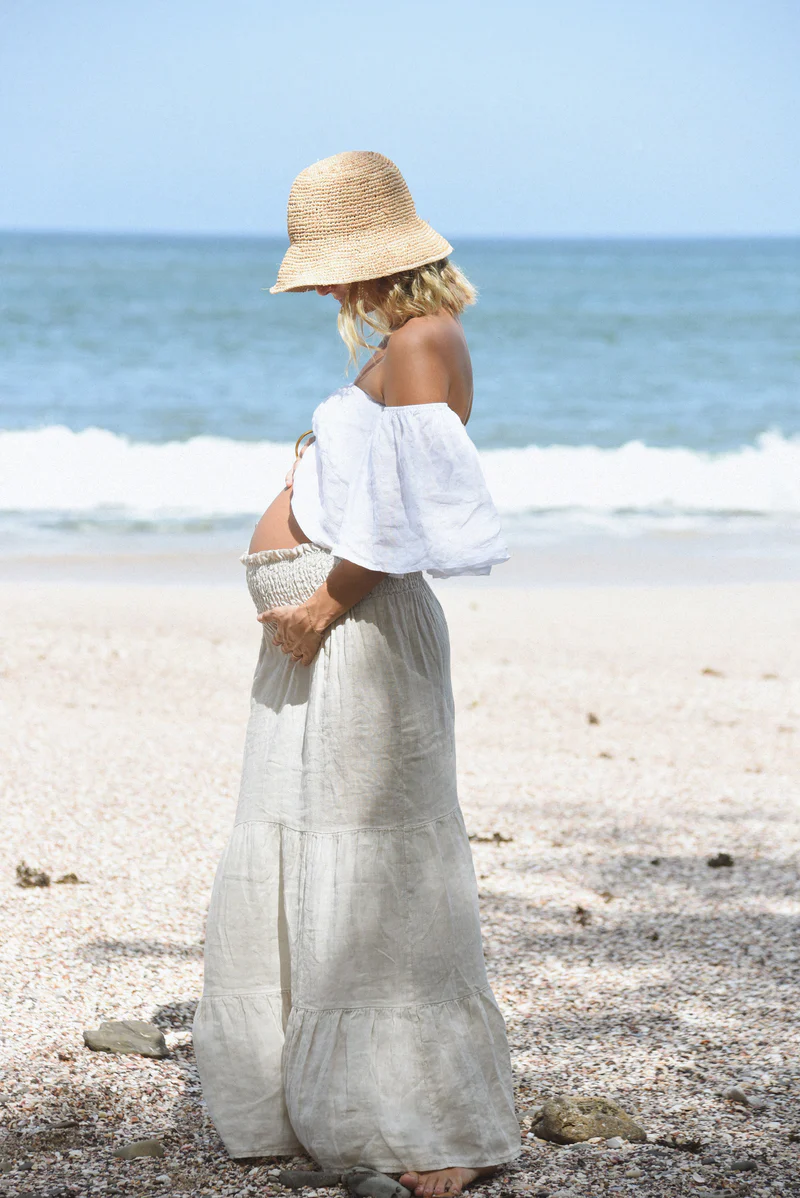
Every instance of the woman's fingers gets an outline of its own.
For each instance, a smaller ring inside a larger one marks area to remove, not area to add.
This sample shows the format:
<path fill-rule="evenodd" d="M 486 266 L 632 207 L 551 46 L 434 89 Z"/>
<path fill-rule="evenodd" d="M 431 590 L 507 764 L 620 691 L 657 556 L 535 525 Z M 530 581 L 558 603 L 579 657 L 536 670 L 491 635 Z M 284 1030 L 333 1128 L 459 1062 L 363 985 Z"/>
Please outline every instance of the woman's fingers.
<path fill-rule="evenodd" d="M 289 605 L 268 609 L 258 614 L 256 619 L 263 624 L 271 624 L 276 627 L 272 638 L 272 644 L 280 648 L 284 654 L 293 658 L 298 664 L 309 665 L 319 649 L 323 638 L 322 634 L 308 628 L 307 619 L 298 611 L 302 605 Z"/>

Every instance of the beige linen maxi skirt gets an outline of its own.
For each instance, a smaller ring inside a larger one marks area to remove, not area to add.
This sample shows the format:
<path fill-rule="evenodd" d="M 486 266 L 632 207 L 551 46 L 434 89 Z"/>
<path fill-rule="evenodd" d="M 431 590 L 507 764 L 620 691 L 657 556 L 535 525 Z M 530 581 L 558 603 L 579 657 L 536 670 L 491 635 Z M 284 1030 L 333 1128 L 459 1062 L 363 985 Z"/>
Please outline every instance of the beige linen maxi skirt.
<path fill-rule="evenodd" d="M 207 1107 L 231 1157 L 308 1153 L 326 1170 L 364 1164 L 386 1172 L 458 1165 L 475 1167 L 507 1162 L 521 1150 L 504 1023 L 485 974 L 474 869 L 457 793 L 448 631 L 442 607 L 421 573 L 384 577 L 370 594 L 332 624 L 311 667 L 299 666 L 272 643 L 273 627 L 265 627 L 253 684 L 239 800 L 233 829 L 216 873 L 207 920 L 204 991 L 193 1024 L 195 1051 Z M 309 598 L 338 559 L 326 549 L 310 543 L 244 556 L 250 590 L 259 611 Z"/>

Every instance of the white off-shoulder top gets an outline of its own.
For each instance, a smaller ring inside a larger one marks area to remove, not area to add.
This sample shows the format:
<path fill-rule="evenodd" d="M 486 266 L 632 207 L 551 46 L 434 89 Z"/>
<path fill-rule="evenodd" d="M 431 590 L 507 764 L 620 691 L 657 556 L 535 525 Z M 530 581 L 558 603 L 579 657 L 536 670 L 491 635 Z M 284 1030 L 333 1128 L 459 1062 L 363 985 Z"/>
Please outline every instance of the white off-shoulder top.
<path fill-rule="evenodd" d="M 291 501 L 292 512 L 306 537 L 340 557 L 372 570 L 396 575 L 423 570 L 435 578 L 466 574 L 485 575 L 510 556 L 502 537 L 500 520 L 485 481 L 476 448 L 458 415 L 444 402 L 385 407 L 352 383 L 337 390 L 314 409 L 312 424 L 315 437 L 296 466 Z"/>

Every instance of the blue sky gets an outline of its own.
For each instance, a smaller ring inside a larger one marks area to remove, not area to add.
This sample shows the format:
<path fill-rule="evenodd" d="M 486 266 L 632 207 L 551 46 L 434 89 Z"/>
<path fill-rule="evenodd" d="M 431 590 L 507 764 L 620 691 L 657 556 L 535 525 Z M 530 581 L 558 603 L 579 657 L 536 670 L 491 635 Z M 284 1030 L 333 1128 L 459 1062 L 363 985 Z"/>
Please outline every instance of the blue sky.
<path fill-rule="evenodd" d="M 800 2 L 791 0 L 532 0 L 528 2 L 453 0 L 366 5 L 343 0 L 289 4 L 263 0 L 5 0 L 0 48 L 0 228 L 251 233 L 282 233 L 288 189 L 295 174 L 315 159 L 346 149 L 377 149 L 396 160 L 410 184 L 420 213 L 446 235 L 605 235 L 800 234 Z"/>

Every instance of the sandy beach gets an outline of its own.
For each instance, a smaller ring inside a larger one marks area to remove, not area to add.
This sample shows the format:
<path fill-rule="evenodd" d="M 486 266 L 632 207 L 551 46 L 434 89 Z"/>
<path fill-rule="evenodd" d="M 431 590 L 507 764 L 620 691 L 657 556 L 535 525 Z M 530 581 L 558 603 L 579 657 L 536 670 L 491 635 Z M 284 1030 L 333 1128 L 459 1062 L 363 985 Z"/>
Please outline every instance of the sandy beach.
<path fill-rule="evenodd" d="M 474 842 L 489 971 L 509 1029 L 525 1152 L 482 1193 L 524 1195 L 800 1193 L 800 1132 L 797 1004 L 800 975 L 800 582 L 746 584 L 592 587 L 440 587 L 452 637 L 461 801 Z M 188 1028 L 201 987 L 204 918 L 214 869 L 233 820 L 252 675 L 260 633 L 245 586 L 60 580 L 44 573 L 40 580 L 0 584 L 2 819 L 2 1163 L 5 1194 L 279 1194 L 273 1162 L 230 1162 L 203 1110 Z M 530 1114 L 544 1099 L 562 1093 L 612 1097 L 647 1130 L 647 1144 L 556 1146 L 532 1136 Z M 103 1019 L 152 1020 L 164 1029 L 171 1056 L 163 1061 L 90 1052 L 81 1035 Z M 164 1142 L 164 1158 L 117 1161 L 112 1149 L 151 1136 Z M 50 874 L 50 887 L 23 889 L 14 883 L 20 861 Z M 737 1085 L 750 1106 L 723 1097 Z M 722 852 L 733 865 L 708 866 Z M 83 885 L 55 881 L 74 872 Z"/>

